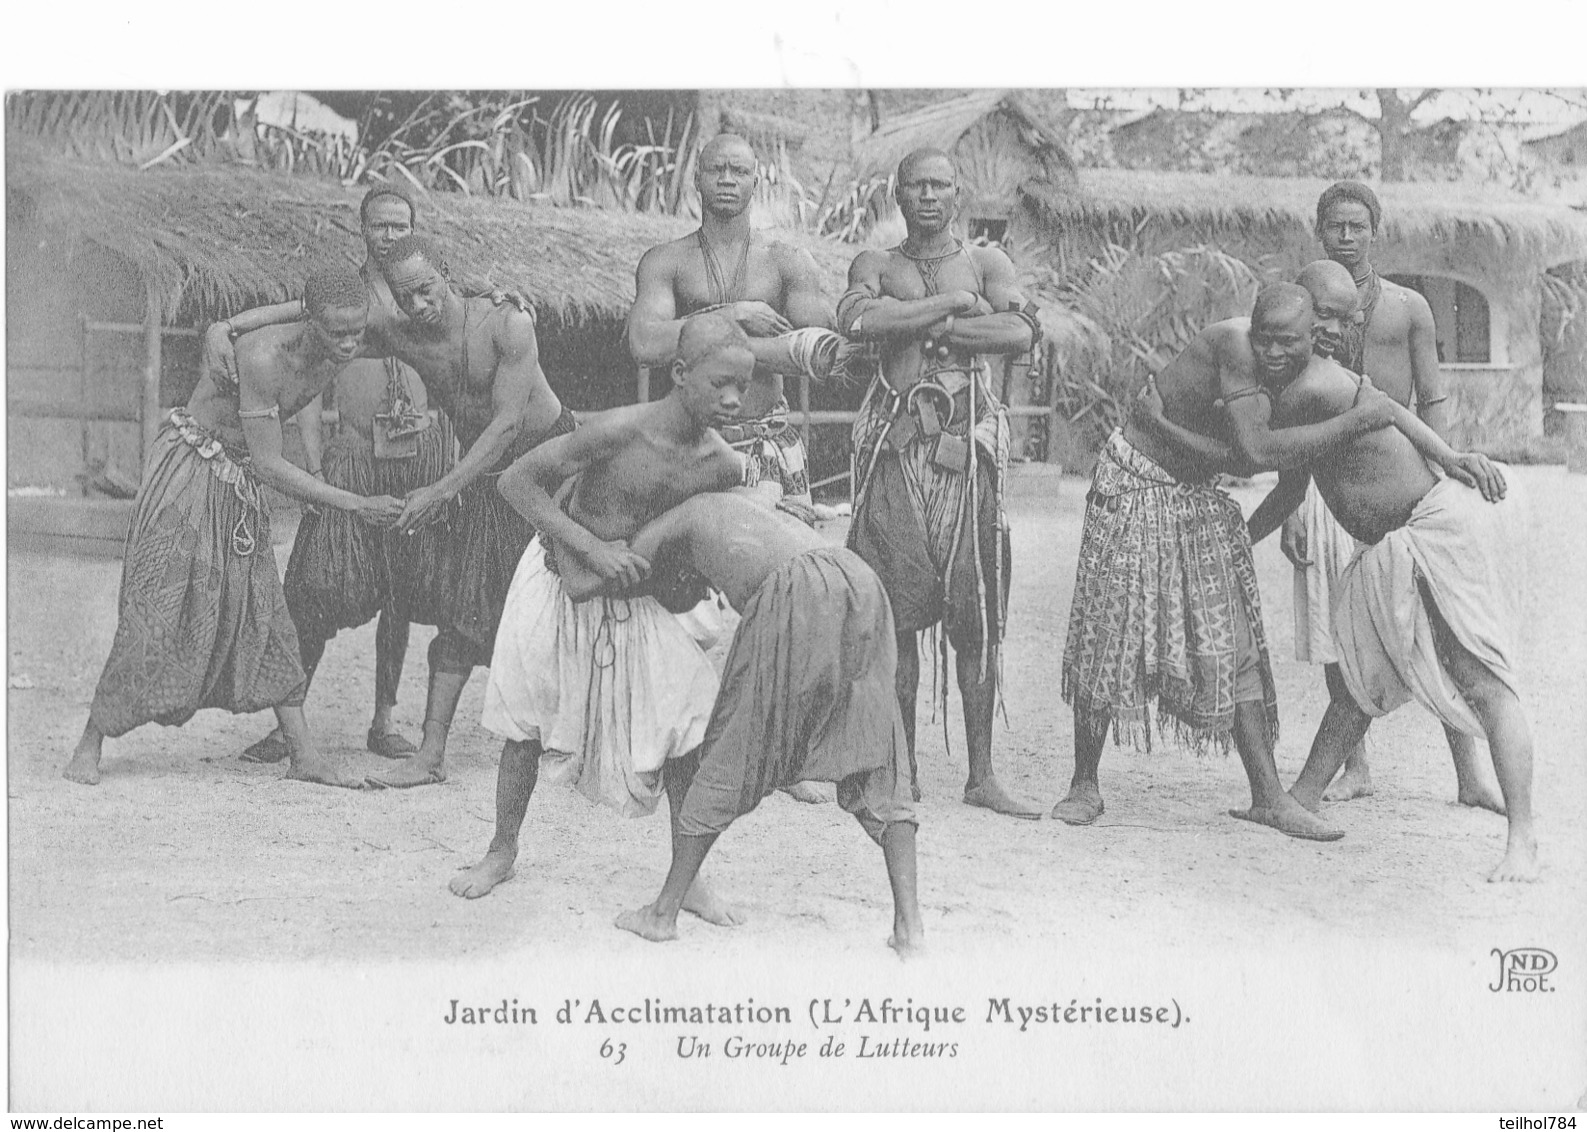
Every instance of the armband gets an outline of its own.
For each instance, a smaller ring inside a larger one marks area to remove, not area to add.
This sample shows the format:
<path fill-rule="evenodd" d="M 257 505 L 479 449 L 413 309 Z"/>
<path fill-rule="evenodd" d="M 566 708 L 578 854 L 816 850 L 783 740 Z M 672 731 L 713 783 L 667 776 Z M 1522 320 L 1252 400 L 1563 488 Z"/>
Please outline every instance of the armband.
<path fill-rule="evenodd" d="M 270 418 L 279 419 L 279 408 L 276 404 L 267 409 L 249 410 L 238 410 L 239 419 L 261 419 Z"/>
<path fill-rule="evenodd" d="M 1446 394 L 1442 396 L 1424 401 L 1418 400 L 1417 404 L 1419 409 L 1428 408 L 1443 403 L 1449 399 L 1449 395 Z"/>
<path fill-rule="evenodd" d="M 1254 385 L 1237 391 L 1214 401 L 1214 405 L 1219 408 L 1226 408 L 1231 402 L 1254 395 L 1271 396 L 1270 392 L 1264 387 L 1260 385 Z"/>
<path fill-rule="evenodd" d="M 1008 312 L 1023 320 L 1031 329 L 1033 347 L 1042 341 L 1044 333 L 1034 303 L 1028 303 L 1024 308 L 1012 309 Z"/>

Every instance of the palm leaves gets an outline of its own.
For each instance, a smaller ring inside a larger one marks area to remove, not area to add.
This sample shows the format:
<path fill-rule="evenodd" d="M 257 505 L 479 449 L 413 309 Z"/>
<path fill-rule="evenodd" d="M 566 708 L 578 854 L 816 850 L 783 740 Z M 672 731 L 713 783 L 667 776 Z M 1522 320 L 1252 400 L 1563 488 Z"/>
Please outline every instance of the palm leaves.
<path fill-rule="evenodd" d="M 1051 269 L 1037 270 L 1036 290 L 1046 301 L 1064 311 L 1063 326 L 1049 336 L 1057 371 L 1054 394 L 1058 409 L 1097 445 L 1126 417 L 1128 406 L 1148 376 L 1161 371 L 1206 325 L 1249 311 L 1261 281 L 1254 267 L 1211 244 L 1147 254 L 1133 239 L 1129 244 L 1111 243 L 1068 279 Z"/>

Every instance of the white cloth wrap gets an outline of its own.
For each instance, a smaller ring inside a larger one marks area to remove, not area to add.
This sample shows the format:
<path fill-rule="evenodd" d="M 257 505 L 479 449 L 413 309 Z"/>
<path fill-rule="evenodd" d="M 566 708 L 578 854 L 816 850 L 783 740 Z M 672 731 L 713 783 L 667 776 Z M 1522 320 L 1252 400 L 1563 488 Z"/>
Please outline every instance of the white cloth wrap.
<path fill-rule="evenodd" d="M 509 590 L 498 632 L 484 699 L 482 726 L 501 738 L 542 744 L 541 776 L 547 780 L 572 785 L 587 798 L 635 816 L 653 812 L 663 792 L 661 770 L 666 760 L 690 753 L 702 742 L 718 689 L 717 672 L 681 622 L 653 597 L 591 600 L 575 604 L 565 594 L 561 578 L 547 567 L 542 543 L 536 538 L 522 557 Z"/>

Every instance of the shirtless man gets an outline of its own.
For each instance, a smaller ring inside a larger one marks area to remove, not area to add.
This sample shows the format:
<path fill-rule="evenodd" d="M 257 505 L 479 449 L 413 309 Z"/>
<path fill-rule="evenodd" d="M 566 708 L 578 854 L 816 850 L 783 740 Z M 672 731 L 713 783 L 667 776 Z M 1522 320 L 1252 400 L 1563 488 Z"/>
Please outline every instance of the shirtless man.
<path fill-rule="evenodd" d="M 1117 741 L 1151 748 L 1153 701 L 1160 731 L 1166 718 L 1180 737 L 1201 746 L 1236 746 L 1251 785 L 1252 807 L 1233 814 L 1306 839 L 1330 840 L 1341 836 L 1283 793 L 1273 761 L 1277 708 L 1250 545 L 1239 506 L 1215 485 L 1219 471 L 1295 466 L 1327 453 L 1350 438 L 1390 422 L 1391 401 L 1369 390 L 1355 407 L 1323 425 L 1272 430 L 1256 374 L 1263 365 L 1288 381 L 1311 358 L 1311 308 L 1304 290 L 1299 298 L 1264 291 L 1250 319 L 1230 319 L 1203 330 L 1148 388 L 1154 396 L 1105 445 L 1088 499 L 1063 669 L 1063 694 L 1075 712 L 1075 768 L 1069 793 L 1052 814 L 1070 825 L 1090 824 L 1105 811 L 1096 774 L 1110 726 Z M 1183 632 L 1159 632 L 1159 626 L 1183 626 Z"/>
<path fill-rule="evenodd" d="M 757 363 L 754 377 L 744 394 L 740 420 L 719 422 L 719 431 L 746 458 L 748 479 L 767 494 L 806 508 L 812 506 L 806 446 L 798 429 L 788 419 L 789 407 L 784 388 L 785 351 L 776 348 L 774 337 L 799 327 L 832 328 L 835 318 L 831 305 L 821 292 L 819 272 L 810 253 L 767 238 L 752 229 L 750 210 L 759 179 L 757 159 L 748 141 L 736 135 L 722 133 L 705 144 L 698 157 L 695 178 L 703 213 L 698 231 L 648 250 L 641 259 L 636 274 L 636 298 L 627 322 L 628 345 L 637 364 L 657 367 L 669 365 L 676 355 L 680 331 L 692 314 L 716 308 L 746 331 Z M 801 802 L 827 802 L 828 795 L 811 784 L 795 783 L 786 791 Z"/>
<path fill-rule="evenodd" d="M 284 585 L 311 681 L 329 639 L 342 629 L 358 627 L 378 615 L 375 643 L 376 686 L 374 712 L 366 740 L 367 749 L 389 759 L 411 754 L 417 749 L 395 729 L 392 718 L 408 645 L 410 623 L 435 624 L 439 588 L 436 570 L 442 527 L 436 526 L 409 537 L 348 522 L 336 514 L 308 514 L 300 525 Z M 338 415 L 338 432 L 327 450 L 321 439 L 321 398 L 316 398 L 296 417 L 312 472 L 338 488 L 372 484 L 378 493 L 402 496 L 439 478 L 454 460 L 450 423 L 429 410 L 424 388 L 411 369 L 394 359 L 359 358 L 342 368 L 331 388 Z M 377 265 L 399 239 L 412 232 L 416 216 L 412 200 L 392 186 L 376 186 L 363 196 L 359 221 L 367 255 L 358 271 L 370 295 L 370 324 L 379 332 L 403 319 Z M 412 437 L 413 454 L 403 459 L 375 459 L 376 416 L 393 414 L 395 396 L 403 398 L 403 408 L 425 417 Z M 214 325 L 206 336 L 207 370 L 222 372 L 231 336 L 265 318 L 293 320 L 298 304 L 280 304 Z M 288 753 L 279 728 L 246 750 L 247 761 L 275 762 Z"/>
<path fill-rule="evenodd" d="M 1253 541 L 1269 535 L 1304 497 L 1307 479 L 1315 477 L 1326 504 L 1351 537 L 1365 544 L 1342 575 L 1334 609 L 1334 635 L 1340 665 L 1329 675 L 1330 703 L 1292 797 L 1313 810 L 1347 752 L 1361 740 L 1371 716 L 1383 715 L 1414 697 L 1453 729 L 1487 737 L 1508 820 L 1507 850 L 1490 881 L 1535 880 L 1538 869 L 1530 800 L 1532 744 L 1528 722 L 1518 697 L 1514 664 L 1522 605 L 1521 582 L 1512 555 L 1526 539 L 1526 517 L 1497 468 L 1480 455 L 1455 455 L 1424 425 L 1422 439 L 1451 477 L 1438 480 L 1412 442 L 1420 421 L 1398 404 L 1396 427 L 1358 436 L 1334 457 L 1286 474 L 1249 520 Z M 1274 422 L 1321 422 L 1339 416 L 1358 395 L 1358 377 L 1336 364 L 1317 358 L 1292 382 L 1264 381 L 1272 395 Z"/>
<path fill-rule="evenodd" d="M 635 361 L 644 366 L 666 366 L 676 356 L 679 334 L 690 314 L 718 307 L 750 336 L 750 347 L 757 360 L 756 375 L 744 395 L 741 420 L 721 424 L 725 437 L 746 453 L 758 482 L 779 485 L 781 495 L 808 506 L 811 502 L 806 448 L 798 430 L 790 424 L 781 368 L 784 353 L 772 345 L 774 337 L 799 327 L 833 327 L 834 311 L 821 292 L 818 269 L 808 252 L 768 239 L 751 228 L 750 208 L 759 179 L 756 157 L 747 140 L 725 133 L 710 140 L 699 153 L 695 177 L 702 208 L 701 227 L 694 233 L 650 249 L 641 259 L 636 274 L 636 299 L 628 320 L 628 343 Z"/>
<path fill-rule="evenodd" d="M 964 802 L 1016 817 L 1041 818 L 1044 808 L 1009 794 L 994 776 L 991 748 L 1000 643 L 1004 632 L 1010 551 L 1002 500 L 1010 434 L 1002 407 L 991 395 L 983 355 L 1019 354 L 1031 349 L 1038 326 L 1018 287 L 1012 262 L 998 249 L 968 246 L 951 231 L 959 200 L 956 169 L 945 152 L 927 149 L 911 153 L 899 165 L 896 196 L 910 234 L 893 250 L 862 252 L 850 266 L 849 289 L 839 304 L 840 331 L 852 339 L 880 343 L 881 365 L 854 424 L 854 515 L 849 544 L 880 574 L 892 604 L 898 632 L 897 688 L 915 786 L 915 703 L 919 677 L 917 634 L 942 620 L 955 653 L 969 755 Z"/>
<path fill-rule="evenodd" d="M 380 786 L 406 787 L 445 781 L 444 758 L 447 736 L 459 698 L 474 667 L 489 664 L 508 586 L 535 530 L 497 491 L 497 479 L 513 461 L 545 440 L 573 432 L 574 420 L 550 387 L 540 367 L 533 316 L 505 296 L 466 297 L 452 284 L 449 267 L 437 246 L 421 236 L 409 235 L 397 241 L 381 261 L 382 273 L 405 320 L 384 329 L 372 352 L 392 354 L 416 369 L 433 401 L 448 414 L 464 453 L 436 483 L 410 491 L 396 528 L 411 534 L 438 520 L 450 522 L 450 536 L 444 540 L 440 569 L 444 595 L 440 629 L 430 647 L 430 685 L 420 751 L 370 779 Z"/>
<path fill-rule="evenodd" d="M 304 289 L 305 322 L 247 334 L 237 345 L 240 389 L 225 388 L 206 373 L 185 407 L 172 410 L 149 459 L 126 552 L 117 633 L 95 695 L 86 729 L 64 773 L 68 779 L 90 785 L 98 782 L 103 737 L 116 737 L 148 721 L 180 726 L 201 708 L 218 707 L 240 714 L 273 707 L 288 744 L 289 777 L 353 788 L 362 783 L 317 751 L 301 708 L 306 684 L 297 637 L 276 571 L 261 484 L 267 484 L 304 503 L 350 512 L 375 525 L 390 524 L 402 510 L 396 498 L 361 496 L 329 486 L 283 459 L 281 424 L 318 396 L 359 349 L 367 320 L 368 296 L 357 276 L 344 268 L 321 268 L 311 273 Z"/>
<path fill-rule="evenodd" d="M 894 687 L 895 637 L 889 603 L 878 577 L 852 551 L 830 544 L 802 523 L 737 494 L 697 494 L 645 526 L 632 540 L 631 551 L 653 564 L 673 554 L 704 575 L 742 613 L 692 781 L 675 827 L 671 868 L 656 902 L 618 917 L 615 925 L 656 942 L 677 938 L 676 921 L 682 902 L 717 836 L 777 787 L 799 780 L 837 783 L 839 802 L 881 847 L 894 897 L 894 931 L 889 943 L 906 959 L 923 948 L 924 934 L 916 892 L 916 818 L 907 772 L 907 750 Z M 589 571 L 570 569 L 563 575 L 568 597 L 575 601 L 622 590 Z"/>
<path fill-rule="evenodd" d="M 1349 271 L 1359 298 L 1360 317 L 1336 334 L 1319 338 L 1318 349 L 1354 373 L 1368 375 L 1374 385 L 1402 405 L 1410 406 L 1414 394 L 1416 414 L 1441 437 L 1447 437 L 1447 388 L 1437 359 L 1435 322 L 1425 297 L 1379 276 L 1370 259 L 1383 214 L 1377 196 L 1364 184 L 1346 181 L 1333 184 L 1319 196 L 1315 231 L 1329 260 Z M 1325 678 L 1336 683 L 1330 616 L 1332 588 L 1354 552 L 1354 544 L 1324 506 L 1314 480 L 1303 503 L 1284 523 L 1281 547 L 1295 567 L 1296 659 L 1325 665 Z M 1502 801 L 1481 772 L 1473 739 L 1446 725 L 1445 732 L 1457 776 L 1458 802 L 1502 812 Z M 1347 800 L 1374 793 L 1364 743 L 1350 752 L 1341 775 L 1324 796 L 1330 801 Z"/>
<path fill-rule="evenodd" d="M 729 319 L 708 313 L 690 320 L 682 332 L 666 398 L 592 415 L 578 432 L 547 442 L 518 461 L 501 479 L 501 494 L 542 533 L 520 562 L 503 615 L 486 692 L 483 725 L 505 740 L 498 774 L 496 832 L 483 859 L 454 878 L 449 887 L 458 896 L 480 898 L 513 875 L 521 826 L 543 762 L 551 775 L 574 784 L 584 796 L 635 816 L 651 812 L 665 791 L 675 829 L 718 689 L 715 669 L 675 616 L 654 596 L 651 564 L 627 544 L 647 522 L 696 493 L 734 488 L 742 481 L 742 461 L 710 426 L 737 416 L 754 364 L 747 336 Z M 630 597 L 574 605 L 559 575 L 564 560 L 632 593 Z M 738 918 L 697 880 L 682 906 L 720 924 L 737 923 Z M 552 495 L 572 480 L 560 503 Z"/>

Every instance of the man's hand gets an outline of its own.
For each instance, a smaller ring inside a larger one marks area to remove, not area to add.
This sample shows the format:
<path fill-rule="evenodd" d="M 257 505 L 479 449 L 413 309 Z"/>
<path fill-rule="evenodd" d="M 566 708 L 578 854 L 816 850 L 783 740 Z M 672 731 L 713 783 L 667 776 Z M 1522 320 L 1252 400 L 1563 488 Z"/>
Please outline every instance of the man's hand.
<path fill-rule="evenodd" d="M 237 389 L 240 383 L 233 343 L 229 336 L 229 323 L 219 322 L 210 325 L 204 334 L 201 358 L 201 374 L 209 374 L 219 389 Z"/>
<path fill-rule="evenodd" d="M 772 337 L 790 332 L 794 329 L 787 319 L 764 301 L 737 301 L 729 306 L 728 315 L 751 337 Z"/>
<path fill-rule="evenodd" d="M 436 485 L 432 484 L 411 491 L 407 494 L 395 525 L 404 532 L 411 533 L 442 517 L 446 505 L 452 497 Z"/>
<path fill-rule="evenodd" d="M 389 527 L 401 515 L 404 505 L 403 500 L 390 496 L 381 495 L 362 497 L 354 511 L 358 518 L 368 525 L 376 527 Z"/>
<path fill-rule="evenodd" d="M 1476 453 L 1455 453 L 1452 458 L 1441 463 L 1446 474 L 1467 486 L 1477 489 L 1488 502 L 1496 502 L 1505 497 L 1507 486 L 1501 471 L 1486 456 Z"/>
<path fill-rule="evenodd" d="M 605 584 L 615 584 L 619 589 L 626 590 L 635 587 L 649 574 L 651 567 L 648 560 L 632 551 L 626 543 L 620 540 L 600 541 L 589 551 L 579 551 L 579 556 L 593 572 L 600 576 Z"/>
<path fill-rule="evenodd" d="M 1394 425 L 1397 402 L 1371 384 L 1367 379 L 1363 377 L 1353 408 L 1361 410 L 1366 416 L 1373 430 Z"/>
<path fill-rule="evenodd" d="M 1306 525 L 1301 508 L 1297 508 L 1282 523 L 1280 548 L 1286 558 L 1296 567 L 1302 569 L 1312 565 L 1312 560 L 1308 557 L 1309 551 Z"/>
<path fill-rule="evenodd" d="M 1164 417 L 1164 404 L 1153 376 L 1149 376 L 1135 399 L 1132 414 L 1137 424 L 1149 430 Z"/>

